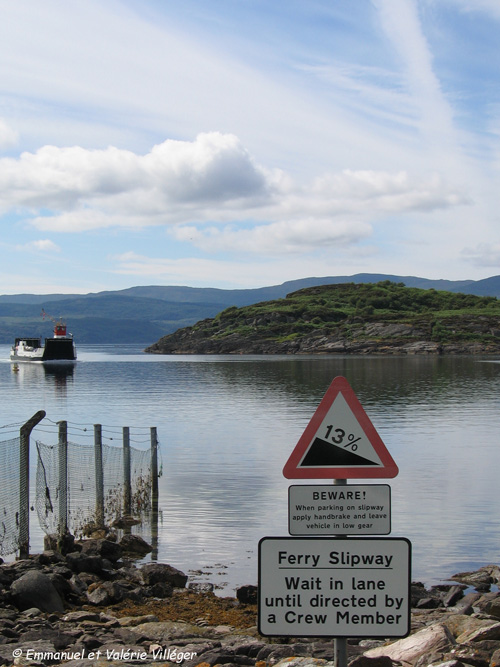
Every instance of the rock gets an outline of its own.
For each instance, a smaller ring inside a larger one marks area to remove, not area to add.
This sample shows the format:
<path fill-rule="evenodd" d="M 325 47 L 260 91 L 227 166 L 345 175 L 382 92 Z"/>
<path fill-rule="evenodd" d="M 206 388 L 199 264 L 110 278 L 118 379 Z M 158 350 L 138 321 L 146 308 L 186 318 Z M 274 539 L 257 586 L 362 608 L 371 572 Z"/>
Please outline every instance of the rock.
<path fill-rule="evenodd" d="M 468 615 L 473 613 L 474 607 L 482 596 L 479 592 L 471 592 L 466 595 L 457 603 L 449 610 L 459 614 L 466 614 Z"/>
<path fill-rule="evenodd" d="M 15 657 L 22 656 L 30 656 L 29 650 L 32 656 L 38 653 L 41 654 L 45 654 L 54 655 L 56 650 L 52 642 L 45 640 L 41 640 L 35 641 L 22 642 L 14 644 L 9 644 L 0 646 L 0 659 L 2 665 L 11 664 L 14 662 Z M 27 661 L 20 664 L 32 664 L 37 665 L 42 664 L 40 661 L 36 660 L 36 657 L 28 657 Z M 14 650 L 19 652 L 13 655 Z"/>
<path fill-rule="evenodd" d="M 140 524 L 141 520 L 130 515 L 124 515 L 117 518 L 113 521 L 112 525 L 113 527 L 121 529 L 129 527 Z"/>
<path fill-rule="evenodd" d="M 236 590 L 236 596 L 239 602 L 246 604 L 257 604 L 258 598 L 258 590 L 257 586 L 249 585 L 244 586 L 240 587 Z"/>
<path fill-rule="evenodd" d="M 158 582 L 152 586 L 146 587 L 144 592 L 149 596 L 156 598 L 168 598 L 172 596 L 173 592 L 173 587 L 169 584 L 165 582 Z"/>
<path fill-rule="evenodd" d="M 446 660 L 457 660 L 466 665 L 471 665 L 475 667 L 488 667 L 490 664 L 490 655 L 485 651 L 480 650 L 473 646 L 458 646 L 442 657 Z"/>
<path fill-rule="evenodd" d="M 101 557 L 114 563 L 120 559 L 123 554 L 123 550 L 121 546 L 115 542 L 106 538 L 102 539 L 93 539 L 85 540 L 80 543 L 82 554 Z"/>
<path fill-rule="evenodd" d="M 500 648 L 496 650 L 495 651 L 491 657 L 490 663 L 490 667 L 500 667 Z"/>
<path fill-rule="evenodd" d="M 447 661 L 433 662 L 429 664 L 426 660 L 426 665 L 429 667 L 466 667 L 462 662 L 456 659 L 452 659 Z"/>
<path fill-rule="evenodd" d="M 442 600 L 436 597 L 428 596 L 429 597 L 424 597 L 420 599 L 417 603 L 416 607 L 423 609 L 435 609 L 443 605 Z"/>
<path fill-rule="evenodd" d="M 471 617 L 463 614 L 454 614 L 444 618 L 442 622 L 443 622 L 451 633 L 456 638 L 466 631 L 474 630 L 484 626 L 484 621 L 475 617 Z"/>
<path fill-rule="evenodd" d="M 487 640 L 500 640 L 500 622 L 495 622 L 490 620 L 486 620 L 474 628 L 469 628 L 457 637 L 457 642 L 462 644 Z"/>
<path fill-rule="evenodd" d="M 450 650 L 456 643 L 451 633 L 446 626 L 440 623 L 435 624 L 423 629 L 412 635 L 388 645 L 368 650 L 365 654 L 368 657 L 374 657 L 387 656 L 393 661 L 401 662 L 404 665 L 410 665 L 415 663 L 419 657 L 434 652 L 444 652 Z"/>
<path fill-rule="evenodd" d="M 78 602 L 78 596 L 73 594 L 73 589 L 69 581 L 64 577 L 60 574 L 56 572 L 51 572 L 46 576 L 48 576 L 54 587 L 62 600 L 67 600 L 73 602 Z"/>
<path fill-rule="evenodd" d="M 137 535 L 128 534 L 123 536 L 119 543 L 123 551 L 123 554 L 131 558 L 140 558 L 146 555 L 152 551 L 152 547 L 144 539 Z"/>
<path fill-rule="evenodd" d="M 487 568 L 481 568 L 480 570 L 472 572 L 463 572 L 455 574 L 450 578 L 457 581 L 458 581 L 468 586 L 472 586 L 479 591 L 486 591 L 490 590 L 491 584 L 495 582 L 495 580 Z"/>
<path fill-rule="evenodd" d="M 500 598 L 497 596 L 495 599 L 487 603 L 483 609 L 485 613 L 500 619 Z"/>
<path fill-rule="evenodd" d="M 75 611 L 67 614 L 60 620 L 70 623 L 79 623 L 83 621 L 89 621 L 98 622 L 100 619 L 99 613 L 94 612 L 82 611 Z"/>
<path fill-rule="evenodd" d="M 46 550 L 40 554 L 35 555 L 32 559 L 32 562 L 36 562 L 43 566 L 50 566 L 54 565 L 58 563 L 64 563 L 65 559 L 62 553 L 52 550 Z"/>
<path fill-rule="evenodd" d="M 190 582 L 188 585 L 188 589 L 192 590 L 198 593 L 204 593 L 213 592 L 215 588 L 214 584 L 207 582 Z"/>
<path fill-rule="evenodd" d="M 78 583 L 79 608 L 64 614 L 41 611 L 32 600 L 27 603 L 30 607 L 21 612 L 13 607 L 0 607 L 0 665 L 11 665 L 14 650 L 23 652 L 16 664 L 42 665 L 66 663 L 66 667 L 86 667 L 96 660 L 87 659 L 90 651 L 101 651 L 99 663 L 103 667 L 135 665 L 174 665 L 178 660 L 161 653 L 172 649 L 175 655 L 189 655 L 182 667 L 226 665 L 238 667 L 334 667 L 334 644 L 330 638 L 291 638 L 279 644 L 275 638 L 258 638 L 256 628 L 237 630 L 231 625 L 233 612 L 243 617 L 254 612 L 252 605 L 257 588 L 253 585 L 238 588 L 237 599 L 225 599 L 223 609 L 232 616 L 217 619 L 205 612 L 203 604 L 218 598 L 185 587 L 187 575 L 167 564 L 149 563 L 137 566 L 129 562 L 112 561 L 103 557 L 103 537 L 64 558 L 52 551 L 0 567 L 0 578 L 8 603 L 12 601 L 18 581 L 38 574 L 57 583 L 62 603 L 71 603 Z M 412 635 L 394 642 L 352 639 L 348 641 L 349 667 L 462 667 L 500 667 L 500 621 L 494 614 L 500 593 L 470 593 L 453 605 L 462 592 L 449 585 L 440 585 L 429 590 L 422 584 L 412 584 L 412 599 L 418 607 L 412 610 Z M 159 620 L 161 605 L 155 607 L 155 614 L 148 613 L 148 596 L 162 597 L 171 594 L 174 585 L 178 590 L 172 600 L 179 610 L 178 620 Z M 141 603 L 141 607 L 130 606 L 130 616 L 119 618 L 114 606 L 119 602 L 121 611 L 129 600 Z M 43 661 L 26 657 L 28 650 L 37 647 L 47 652 Z M 425 599 L 442 602 L 438 608 L 421 609 Z M 74 573 L 88 558 L 94 571 Z M 141 653 L 142 658 L 135 660 L 126 657 L 126 651 Z M 197 620 L 189 623 L 180 619 L 184 613 Z M 82 604 L 93 604 L 91 611 L 81 609 Z M 489 566 L 488 576 L 495 577 L 493 566 Z"/>
<path fill-rule="evenodd" d="M 393 661 L 387 656 L 373 657 L 369 657 L 365 655 L 362 655 L 349 662 L 349 667 L 393 667 Z"/>
<path fill-rule="evenodd" d="M 309 657 L 297 657 L 292 659 L 286 658 L 275 663 L 275 667 L 322 667 L 320 666 L 326 667 L 330 664 L 333 667 L 334 663 L 331 663 L 321 659 Z M 390 667 L 391 662 L 389 665 L 383 664 L 385 665 L 380 664 L 380 667 Z M 372 663 L 372 667 L 377 667 L 377 666 Z"/>
<path fill-rule="evenodd" d="M 90 604 L 98 605 L 100 606 L 117 604 L 127 597 L 127 589 L 116 582 L 108 581 L 88 593 L 87 597 Z"/>
<path fill-rule="evenodd" d="M 79 551 L 75 551 L 66 555 L 66 560 L 70 568 L 76 573 L 91 573 L 99 575 L 102 574 L 104 569 L 105 569 L 102 558 L 98 556 L 85 554 Z"/>
<path fill-rule="evenodd" d="M 416 342 L 405 345 L 402 347 L 401 351 L 406 353 L 415 355 L 420 354 L 440 354 L 442 350 L 442 346 L 438 343 L 429 341 L 416 341 Z"/>
<path fill-rule="evenodd" d="M 461 600 L 464 596 L 464 586 L 456 585 L 454 586 L 450 586 L 442 592 L 442 596 L 444 606 L 447 607 L 455 606 L 459 600 Z"/>
<path fill-rule="evenodd" d="M 127 627 L 139 625 L 144 623 L 155 622 L 159 622 L 159 618 L 151 614 L 149 615 L 134 616 L 122 617 L 118 619 L 119 625 L 123 627 Z"/>
<path fill-rule="evenodd" d="M 412 582 L 410 587 L 411 603 L 411 607 L 417 607 L 419 601 L 425 598 L 429 598 L 430 592 L 425 587 L 423 583 L 419 582 Z"/>
<path fill-rule="evenodd" d="M 47 551 L 59 552 L 62 556 L 75 550 L 75 537 L 68 532 L 61 536 L 54 534 L 44 535 L 44 549 Z"/>
<path fill-rule="evenodd" d="M 500 618 L 500 592 L 490 592 L 479 596 L 478 594 L 478 599 L 476 600 L 475 605 L 478 610 L 496 618 Z"/>
<path fill-rule="evenodd" d="M 140 624 L 134 627 L 133 630 L 136 636 L 144 636 L 147 640 L 160 642 L 180 640 L 190 637 L 209 637 L 213 634 L 210 628 L 199 627 L 188 623 L 177 621 L 163 621 L 161 622 L 151 622 Z"/>
<path fill-rule="evenodd" d="M 64 612 L 64 607 L 63 602 L 54 585 L 48 576 L 42 572 L 33 570 L 26 573 L 13 583 L 10 589 L 10 596 L 14 605 L 20 610 L 24 610 L 36 607 L 42 611 L 49 612 Z"/>
<path fill-rule="evenodd" d="M 142 566 L 141 573 L 144 584 L 151 586 L 160 583 L 165 583 L 175 588 L 184 588 L 186 585 L 188 577 L 181 571 L 167 564 L 155 563 L 149 563 Z"/>

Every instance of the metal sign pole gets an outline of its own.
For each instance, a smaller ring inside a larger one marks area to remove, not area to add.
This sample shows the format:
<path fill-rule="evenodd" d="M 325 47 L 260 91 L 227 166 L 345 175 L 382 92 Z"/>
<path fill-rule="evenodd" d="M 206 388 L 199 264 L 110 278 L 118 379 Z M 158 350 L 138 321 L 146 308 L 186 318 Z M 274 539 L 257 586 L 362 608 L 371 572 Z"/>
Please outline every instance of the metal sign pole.
<path fill-rule="evenodd" d="M 326 486 L 306 487 L 289 487 L 289 532 L 302 538 L 263 538 L 259 544 L 259 631 L 266 636 L 308 636 L 299 630 L 309 631 L 309 635 L 329 637 L 334 640 L 335 667 L 347 667 L 348 637 L 407 636 L 410 630 L 409 602 L 411 555 L 411 543 L 404 538 L 383 538 L 376 540 L 365 540 L 358 535 L 390 534 L 390 487 L 381 485 L 374 497 L 371 486 L 354 485 L 348 490 L 332 490 Z M 332 479 L 334 485 L 345 486 L 349 479 L 395 477 L 398 473 L 397 466 L 346 379 L 338 376 L 333 381 L 282 470 L 284 477 L 292 479 Z M 335 606 L 364 606 L 377 607 L 373 613 L 358 614 L 356 610 L 318 610 L 318 606 L 327 606 L 330 599 Z M 366 569 L 377 573 L 378 581 L 358 579 L 359 571 Z M 345 590 L 344 597 L 333 597 L 312 591 L 318 591 Z M 364 591 L 375 588 L 386 593 L 375 593 L 369 597 Z M 309 580 L 302 570 L 313 571 L 316 567 L 316 573 Z M 329 551 L 332 545 L 329 536 L 335 539 L 335 551 Z M 375 543 L 380 553 L 372 554 Z M 337 506 L 337 500 L 350 500 Z M 270 594 L 262 596 L 264 586 Z"/>
<path fill-rule="evenodd" d="M 335 661 L 335 667 L 347 667 L 348 658 L 347 651 L 347 637 L 339 637 L 334 639 Z M 342 486 L 347 485 L 347 479 L 334 479 L 332 484 Z M 334 537 L 342 538 L 346 538 L 348 536 L 344 534 L 339 534 Z"/>

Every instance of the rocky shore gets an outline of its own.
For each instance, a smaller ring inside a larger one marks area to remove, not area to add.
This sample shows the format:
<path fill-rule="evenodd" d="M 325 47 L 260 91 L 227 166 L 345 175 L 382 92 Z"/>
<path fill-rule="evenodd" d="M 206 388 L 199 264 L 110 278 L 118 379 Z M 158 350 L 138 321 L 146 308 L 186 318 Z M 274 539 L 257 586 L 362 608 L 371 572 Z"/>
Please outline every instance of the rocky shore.
<path fill-rule="evenodd" d="M 257 632 L 257 589 L 251 585 L 238 588 L 235 598 L 218 598 L 210 589 L 210 585 L 189 583 L 187 575 L 169 565 L 155 562 L 136 565 L 136 557 L 149 548 L 140 538 L 126 536 L 120 542 L 105 538 L 66 543 L 61 551 L 52 550 L 0 566 L 0 665 L 44 665 L 65 664 L 75 667 L 90 665 L 183 665 L 187 667 L 213 667 L 217 665 L 260 667 L 317 667 L 334 665 L 334 643 L 330 640 L 303 638 L 263 638 Z M 349 664 L 355 667 L 427 666 L 456 667 L 494 667 L 500 663 L 500 567 L 488 565 L 475 572 L 452 575 L 449 583 L 427 589 L 422 583 L 411 584 L 412 632 L 407 638 L 396 640 L 348 640 Z"/>
<path fill-rule="evenodd" d="M 452 339 L 460 328 L 462 338 L 443 343 L 432 339 L 428 321 L 409 323 L 385 322 L 365 322 L 360 318 L 356 318 L 347 325 L 335 327 L 328 332 L 318 331 L 284 339 L 271 336 L 261 322 L 254 320 L 245 323 L 247 327 L 244 334 L 235 332 L 222 335 L 220 330 L 208 326 L 214 320 L 207 320 L 194 327 L 180 329 L 145 349 L 146 354 L 201 354 L 205 355 L 224 354 L 285 354 L 289 355 L 312 354 L 395 355 L 487 355 L 500 353 L 500 320 L 496 318 L 467 318 L 463 317 L 458 328 L 456 320 L 443 321 L 442 328 Z M 481 337 L 489 337 L 486 343 Z M 269 321 L 274 321 L 271 314 Z"/>

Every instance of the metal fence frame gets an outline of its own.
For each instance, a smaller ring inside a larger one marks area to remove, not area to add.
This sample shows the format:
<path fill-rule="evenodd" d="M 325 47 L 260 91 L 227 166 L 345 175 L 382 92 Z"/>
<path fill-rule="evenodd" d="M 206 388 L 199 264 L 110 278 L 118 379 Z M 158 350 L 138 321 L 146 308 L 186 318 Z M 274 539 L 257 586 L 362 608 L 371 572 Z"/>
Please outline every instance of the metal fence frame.
<path fill-rule="evenodd" d="M 20 483 L 19 489 L 18 530 L 18 543 L 19 559 L 29 558 L 30 544 L 29 518 L 30 506 L 30 436 L 33 430 L 47 414 L 44 410 L 40 410 L 29 419 L 20 429 L 19 466 Z M 68 444 L 67 421 L 59 421 L 58 427 L 59 490 L 58 497 L 58 508 L 59 512 L 58 527 L 58 536 L 63 536 L 68 530 L 68 472 L 67 468 L 68 454 Z M 99 527 L 104 527 L 104 484 L 102 446 L 102 427 L 98 424 L 94 424 L 94 451 L 96 490 L 96 506 L 95 511 L 96 521 Z M 124 513 L 129 515 L 131 508 L 130 428 L 123 427 L 123 472 L 124 494 Z M 158 514 L 158 444 L 156 427 L 151 427 L 151 509 L 154 516 Z"/>

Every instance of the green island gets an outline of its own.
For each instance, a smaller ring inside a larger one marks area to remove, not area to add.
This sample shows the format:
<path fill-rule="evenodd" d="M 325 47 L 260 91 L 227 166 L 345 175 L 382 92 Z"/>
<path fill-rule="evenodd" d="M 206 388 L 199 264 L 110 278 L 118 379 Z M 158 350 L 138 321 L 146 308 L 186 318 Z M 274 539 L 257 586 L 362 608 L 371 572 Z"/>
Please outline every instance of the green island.
<path fill-rule="evenodd" d="M 500 353 L 500 302 L 496 297 L 465 294 L 438 290 L 407 287 L 403 284 L 386 280 L 378 283 L 345 283 L 312 287 L 293 292 L 283 298 L 242 307 L 231 306 L 216 315 L 163 337 L 144 351 L 155 354 L 495 354 Z"/>

